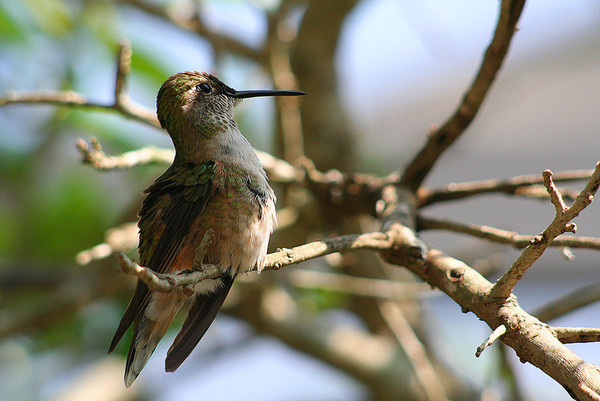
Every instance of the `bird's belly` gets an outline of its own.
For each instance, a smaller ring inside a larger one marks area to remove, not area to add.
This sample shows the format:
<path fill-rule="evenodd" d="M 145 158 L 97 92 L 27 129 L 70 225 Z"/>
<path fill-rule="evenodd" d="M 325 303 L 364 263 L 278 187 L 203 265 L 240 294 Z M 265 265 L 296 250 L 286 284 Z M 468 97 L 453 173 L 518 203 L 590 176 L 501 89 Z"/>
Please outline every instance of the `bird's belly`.
<path fill-rule="evenodd" d="M 272 209 L 262 203 L 253 196 L 248 197 L 246 192 L 231 190 L 220 191 L 214 196 L 193 225 L 187 237 L 180 256 L 177 270 L 190 268 L 193 263 L 195 253 L 208 229 L 212 230 L 214 235 L 211 243 L 207 250 L 204 263 L 217 265 L 225 272 L 232 274 L 243 273 L 252 269 L 256 266 L 259 270 L 264 266 L 269 238 L 273 227 Z"/>

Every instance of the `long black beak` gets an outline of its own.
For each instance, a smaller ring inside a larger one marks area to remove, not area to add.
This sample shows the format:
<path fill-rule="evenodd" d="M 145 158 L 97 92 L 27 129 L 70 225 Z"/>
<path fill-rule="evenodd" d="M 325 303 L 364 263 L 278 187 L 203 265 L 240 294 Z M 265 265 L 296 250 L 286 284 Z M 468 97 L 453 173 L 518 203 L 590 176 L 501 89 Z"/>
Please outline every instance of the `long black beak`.
<path fill-rule="evenodd" d="M 254 97 L 275 96 L 294 96 L 305 95 L 307 92 L 299 91 L 273 90 L 250 90 L 238 91 L 234 90 L 230 92 L 226 94 L 234 98 L 250 98 Z"/>

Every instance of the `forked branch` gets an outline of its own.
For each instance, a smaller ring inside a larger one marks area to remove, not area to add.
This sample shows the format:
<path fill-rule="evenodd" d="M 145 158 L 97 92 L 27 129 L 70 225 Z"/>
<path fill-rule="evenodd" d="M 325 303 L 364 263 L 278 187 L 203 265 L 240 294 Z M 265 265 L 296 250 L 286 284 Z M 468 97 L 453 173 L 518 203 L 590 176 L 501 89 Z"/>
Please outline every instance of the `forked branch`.
<path fill-rule="evenodd" d="M 40 91 L 26 92 L 10 91 L 7 95 L 0 97 L 0 106 L 4 106 L 12 104 L 44 104 L 102 111 L 115 111 L 126 117 L 154 127 L 159 127 L 159 123 L 154 111 L 146 108 L 132 101 L 124 90 L 126 85 L 126 77 L 130 70 L 131 53 L 131 49 L 128 43 L 124 42 L 119 45 L 117 53 L 117 68 L 114 92 L 115 95 L 113 103 L 100 103 L 88 100 L 85 95 L 72 91 Z"/>
<path fill-rule="evenodd" d="M 571 206 L 567 207 L 564 203 L 552 180 L 552 174 L 550 170 L 544 171 L 545 185 L 550 195 L 553 204 L 556 210 L 556 216 L 550 224 L 540 235 L 536 236 L 512 265 L 508 271 L 495 283 L 491 293 L 491 297 L 504 298 L 509 297 L 513 288 L 533 263 L 537 260 L 556 237 L 566 232 L 575 232 L 576 226 L 570 221 L 574 218 L 586 207 L 591 203 L 600 184 L 600 162 L 598 162 L 584 189 L 579 193 Z"/>

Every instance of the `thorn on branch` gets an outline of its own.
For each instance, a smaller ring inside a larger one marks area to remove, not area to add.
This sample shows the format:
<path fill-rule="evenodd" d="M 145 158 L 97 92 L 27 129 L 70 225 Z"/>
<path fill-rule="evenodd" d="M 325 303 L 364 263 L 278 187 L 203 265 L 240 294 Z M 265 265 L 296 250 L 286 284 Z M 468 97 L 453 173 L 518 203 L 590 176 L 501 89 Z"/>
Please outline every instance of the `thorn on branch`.
<path fill-rule="evenodd" d="M 477 349 L 475 354 L 477 358 L 478 357 L 479 357 L 485 349 L 491 345 L 502 336 L 506 333 L 506 326 L 502 325 L 500 325 L 493 331 Z"/>

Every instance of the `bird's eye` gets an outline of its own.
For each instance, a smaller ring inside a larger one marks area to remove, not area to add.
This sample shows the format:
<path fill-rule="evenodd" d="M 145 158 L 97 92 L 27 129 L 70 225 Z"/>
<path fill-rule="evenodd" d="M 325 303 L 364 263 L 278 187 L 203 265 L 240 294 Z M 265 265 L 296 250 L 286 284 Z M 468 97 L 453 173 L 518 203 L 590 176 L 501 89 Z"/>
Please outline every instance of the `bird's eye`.
<path fill-rule="evenodd" d="M 207 94 L 211 93 L 211 89 L 212 90 L 209 84 L 205 83 L 202 83 L 200 84 L 195 87 L 203 93 Z"/>

